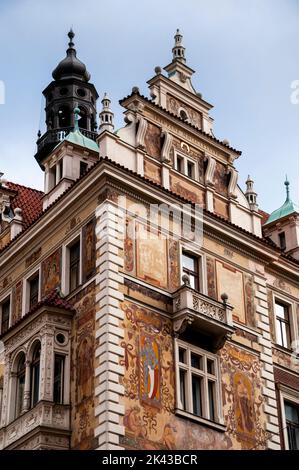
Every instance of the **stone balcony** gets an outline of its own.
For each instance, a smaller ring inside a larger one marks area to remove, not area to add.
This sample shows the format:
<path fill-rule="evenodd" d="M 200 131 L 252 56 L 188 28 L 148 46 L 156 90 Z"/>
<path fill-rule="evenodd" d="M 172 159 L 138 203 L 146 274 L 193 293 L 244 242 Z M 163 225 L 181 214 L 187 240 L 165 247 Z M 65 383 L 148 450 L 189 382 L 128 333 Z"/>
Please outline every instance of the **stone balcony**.
<path fill-rule="evenodd" d="M 193 289 L 189 285 L 188 280 L 185 279 L 185 284 L 174 293 L 173 302 L 173 326 L 175 335 L 179 336 L 188 328 L 203 335 L 211 340 L 213 350 L 216 351 L 222 347 L 227 339 L 231 337 L 235 330 L 232 318 L 232 307 L 228 304 L 226 294 L 221 295 L 223 302 L 219 302 Z"/>
<path fill-rule="evenodd" d="M 69 405 L 64 405 L 56 404 L 52 402 L 40 401 L 36 406 L 16 419 L 5 427 L 0 429 L 0 450 L 7 449 L 29 449 L 33 450 L 40 449 L 69 449 L 70 421 L 70 409 Z"/>

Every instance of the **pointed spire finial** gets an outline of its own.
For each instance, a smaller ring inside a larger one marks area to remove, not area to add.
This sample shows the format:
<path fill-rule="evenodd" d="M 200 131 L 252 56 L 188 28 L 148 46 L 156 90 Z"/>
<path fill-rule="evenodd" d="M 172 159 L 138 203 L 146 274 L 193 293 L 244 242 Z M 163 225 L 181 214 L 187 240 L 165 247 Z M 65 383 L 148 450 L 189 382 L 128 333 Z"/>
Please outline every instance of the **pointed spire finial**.
<path fill-rule="evenodd" d="M 75 35 L 72 29 L 73 28 L 71 28 L 68 34 L 69 40 L 70 40 L 68 44 L 69 46 L 69 48 L 73 48 L 74 46 L 73 39 Z"/>
<path fill-rule="evenodd" d="M 113 132 L 114 128 L 114 115 L 110 108 L 110 105 L 111 101 L 109 98 L 107 93 L 105 91 L 102 101 L 102 110 L 100 113 L 100 133 L 106 130 Z"/>
<path fill-rule="evenodd" d="M 186 62 L 185 55 L 185 49 L 183 45 L 182 46 L 182 41 L 183 37 L 178 28 L 174 37 L 175 41 L 175 44 L 172 50 L 173 54 L 173 60 L 178 60 L 185 63 Z"/>
<path fill-rule="evenodd" d="M 290 181 L 289 183 L 288 178 L 286 174 L 286 179 L 284 183 L 286 187 L 286 202 L 290 200 L 290 189 L 289 191 Z"/>

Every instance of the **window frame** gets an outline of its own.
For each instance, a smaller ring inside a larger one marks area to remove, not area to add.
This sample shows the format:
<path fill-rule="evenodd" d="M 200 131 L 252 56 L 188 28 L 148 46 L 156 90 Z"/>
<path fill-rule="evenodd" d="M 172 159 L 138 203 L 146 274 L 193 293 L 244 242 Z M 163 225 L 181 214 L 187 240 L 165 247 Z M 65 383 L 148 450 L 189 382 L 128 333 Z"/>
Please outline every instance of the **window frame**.
<path fill-rule="evenodd" d="M 183 242 L 180 242 L 180 285 L 183 286 L 184 284 L 182 280 L 182 276 L 184 275 L 183 266 L 183 255 L 184 253 L 188 254 L 197 258 L 198 274 L 199 285 L 197 290 L 199 293 L 206 294 L 207 290 L 206 279 L 206 268 L 205 255 L 197 249 L 193 248 L 190 244 L 187 244 Z"/>
<path fill-rule="evenodd" d="M 298 406 L 299 409 L 299 392 L 294 390 L 290 389 L 283 385 L 280 385 L 279 390 L 280 405 L 281 417 L 281 423 L 283 436 L 284 446 L 285 450 L 290 450 L 288 437 L 287 426 L 287 422 L 285 412 L 285 402 L 289 402 L 290 403 Z"/>
<path fill-rule="evenodd" d="M 193 181 L 198 181 L 199 177 L 198 168 L 198 162 L 194 159 L 186 155 L 182 152 L 179 151 L 175 151 L 174 156 L 174 169 L 180 174 Z M 188 164 L 192 164 L 193 168 L 193 176 L 189 176 L 188 173 Z M 178 160 L 181 160 L 183 168 L 183 172 L 178 169 Z"/>
<path fill-rule="evenodd" d="M 62 249 L 62 283 L 61 288 L 64 295 L 68 295 L 76 291 L 78 287 L 82 285 L 82 246 L 82 228 L 80 231 L 75 234 L 64 243 Z M 79 282 L 77 287 L 72 292 L 70 289 L 70 248 L 79 241 L 80 246 L 79 259 Z"/>
<path fill-rule="evenodd" d="M 222 430 L 225 430 L 223 415 L 220 365 L 220 361 L 218 356 L 197 346 L 175 338 L 174 342 L 176 397 L 176 414 L 177 414 Z M 202 401 L 202 416 L 195 414 L 192 407 L 193 403 L 192 390 L 192 376 L 202 377 L 203 385 L 201 393 Z M 183 369 L 187 377 L 185 385 L 186 395 L 185 399 L 186 405 L 186 410 L 181 402 L 180 392 L 181 388 L 180 373 Z M 211 380 L 215 384 L 214 391 L 215 396 L 213 401 L 214 407 L 214 419 L 210 419 L 210 407 L 208 385 Z M 194 368 L 190 363 L 192 353 L 200 356 L 204 359 L 205 365 L 203 370 Z M 181 347 L 187 351 L 187 359 L 186 363 L 179 362 L 179 350 Z M 215 369 L 214 375 L 208 373 L 206 368 L 207 363 L 207 359 L 213 360 Z"/>
<path fill-rule="evenodd" d="M 53 402 L 57 404 L 65 404 L 65 400 L 66 386 L 65 382 L 66 378 L 66 372 L 67 358 L 66 354 L 59 351 L 54 351 L 53 366 Z M 60 401 L 56 401 L 55 398 L 54 394 L 55 384 L 55 361 L 56 357 L 62 358 L 62 364 L 63 364 L 61 377 L 60 379 L 61 387 L 60 396 L 61 394 Z"/>
<path fill-rule="evenodd" d="M 12 297 L 11 292 L 9 292 L 2 297 L 0 301 L 0 334 L 3 334 L 10 328 L 11 324 L 12 303 Z M 9 300 L 9 305 L 8 324 L 7 328 L 4 333 L 2 330 L 3 328 L 3 305 L 7 303 Z"/>
<path fill-rule="evenodd" d="M 30 286 L 30 282 L 38 275 L 39 279 L 38 288 L 38 302 L 40 302 L 41 298 L 41 267 L 40 265 L 37 269 L 36 267 L 28 273 L 24 279 L 23 286 L 23 293 L 22 312 L 22 316 L 30 311 L 31 307 L 30 306 L 30 293 L 31 289 Z"/>
<path fill-rule="evenodd" d="M 275 344 L 278 348 L 282 348 L 283 350 L 291 352 L 293 350 L 291 345 L 295 344 L 298 339 L 297 323 L 295 305 L 293 301 L 289 299 L 285 296 L 275 292 L 272 292 L 272 296 L 274 309 L 274 320 L 275 340 Z M 276 303 L 284 305 L 288 308 L 289 323 L 289 327 L 290 343 L 289 348 L 286 347 L 277 343 L 277 330 L 276 321 L 277 323 L 276 316 L 277 318 L 276 311 Z"/>

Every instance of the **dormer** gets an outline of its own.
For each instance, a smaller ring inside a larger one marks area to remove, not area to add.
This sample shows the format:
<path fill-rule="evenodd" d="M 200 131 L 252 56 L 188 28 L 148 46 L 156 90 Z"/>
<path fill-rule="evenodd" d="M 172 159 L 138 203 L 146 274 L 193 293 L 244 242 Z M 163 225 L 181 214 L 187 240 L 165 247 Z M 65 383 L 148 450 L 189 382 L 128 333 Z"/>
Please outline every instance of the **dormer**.
<path fill-rule="evenodd" d="M 299 208 L 290 198 L 289 182 L 286 178 L 285 184 L 286 190 L 286 200 L 282 206 L 271 213 L 263 228 L 264 235 L 269 237 L 282 251 L 298 259 L 299 259 Z"/>
<path fill-rule="evenodd" d="M 75 124 L 74 128 L 53 150 L 43 162 L 45 173 L 45 194 L 43 200 L 43 209 L 45 209 L 61 195 L 65 190 L 69 188 L 72 183 L 83 175 L 99 158 L 99 148 L 97 143 L 93 140 L 83 135 L 79 129 L 78 122 L 80 118 L 80 108 L 74 108 L 74 120 Z"/>

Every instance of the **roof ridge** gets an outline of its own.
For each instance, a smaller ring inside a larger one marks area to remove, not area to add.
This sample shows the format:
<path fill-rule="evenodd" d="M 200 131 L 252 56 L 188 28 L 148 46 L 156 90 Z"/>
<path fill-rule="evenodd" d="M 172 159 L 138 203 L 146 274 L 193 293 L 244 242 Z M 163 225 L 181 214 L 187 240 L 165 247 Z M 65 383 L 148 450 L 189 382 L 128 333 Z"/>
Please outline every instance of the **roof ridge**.
<path fill-rule="evenodd" d="M 6 184 L 10 184 L 16 186 L 39 193 L 43 195 L 45 194 L 44 192 L 35 188 L 29 187 L 31 186 L 26 186 L 19 183 L 16 183 L 12 181 L 7 181 Z"/>

